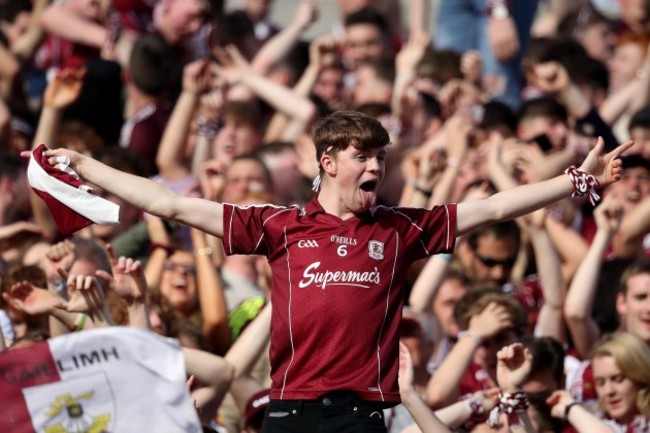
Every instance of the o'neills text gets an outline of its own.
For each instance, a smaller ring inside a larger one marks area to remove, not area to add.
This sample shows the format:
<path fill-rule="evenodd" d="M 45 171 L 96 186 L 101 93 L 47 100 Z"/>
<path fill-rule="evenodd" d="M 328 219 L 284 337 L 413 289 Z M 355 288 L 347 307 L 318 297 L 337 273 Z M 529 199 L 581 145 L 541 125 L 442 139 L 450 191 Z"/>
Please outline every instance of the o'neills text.
<path fill-rule="evenodd" d="M 320 288 L 325 289 L 327 285 L 353 285 L 366 288 L 371 288 L 368 283 L 375 284 L 380 284 L 380 274 L 376 266 L 373 271 L 360 272 L 362 271 L 333 271 L 327 270 L 323 272 L 313 272 L 319 268 L 321 262 L 314 262 L 306 268 L 303 274 L 303 278 L 299 283 L 299 288 L 305 288 L 313 284 Z"/>
<path fill-rule="evenodd" d="M 334 243 L 343 244 L 352 246 L 356 246 L 357 244 L 357 240 L 353 238 L 345 237 L 344 236 L 332 235 L 330 239 L 331 242 Z"/>

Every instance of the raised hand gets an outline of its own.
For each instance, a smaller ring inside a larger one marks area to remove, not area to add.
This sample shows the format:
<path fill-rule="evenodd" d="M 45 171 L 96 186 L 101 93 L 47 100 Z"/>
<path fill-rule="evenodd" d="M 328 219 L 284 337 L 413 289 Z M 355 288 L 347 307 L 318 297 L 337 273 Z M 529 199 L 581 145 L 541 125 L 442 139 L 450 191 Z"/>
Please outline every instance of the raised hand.
<path fill-rule="evenodd" d="M 531 70 L 532 74 L 531 73 L 532 84 L 544 92 L 551 94 L 557 94 L 567 89 L 570 85 L 571 81 L 567 71 L 559 62 L 546 62 L 534 66 Z"/>
<path fill-rule="evenodd" d="M 64 300 L 54 293 L 45 289 L 36 287 L 27 281 L 21 281 L 13 284 L 8 291 L 2 293 L 2 297 L 11 307 L 28 315 L 49 314 L 56 308 L 60 308 L 64 304 Z"/>
<path fill-rule="evenodd" d="M 221 78 L 225 79 L 231 86 L 240 81 L 241 76 L 251 70 L 250 64 L 241 53 L 234 45 L 229 45 L 223 48 L 215 48 L 215 54 L 220 64 L 218 65 L 214 65 L 215 70 Z"/>
<path fill-rule="evenodd" d="M 623 214 L 623 209 L 621 200 L 613 194 L 607 194 L 599 206 L 594 210 L 594 215 L 597 226 L 599 230 L 603 230 L 611 234 L 617 231 L 621 222 Z"/>
<path fill-rule="evenodd" d="M 228 164 L 221 158 L 219 159 L 212 159 L 204 162 L 201 166 L 199 178 L 201 190 L 204 198 L 213 201 L 218 201 L 226 184 L 224 175 Z"/>
<path fill-rule="evenodd" d="M 44 106 L 61 110 L 67 107 L 78 99 L 86 72 L 86 68 L 77 68 L 73 69 L 69 69 L 63 69 L 57 72 L 53 80 L 51 80 L 46 89 L 44 95 Z"/>
<path fill-rule="evenodd" d="M 411 183 L 422 189 L 431 190 L 439 179 L 444 163 L 444 157 L 441 150 L 435 144 L 432 139 L 419 148 L 412 151 L 403 158 L 402 165 L 402 171 L 407 182 Z"/>
<path fill-rule="evenodd" d="M 601 187 L 605 186 L 620 180 L 623 170 L 620 156 L 635 143 L 632 141 L 628 141 L 620 145 L 613 150 L 603 156 L 604 142 L 601 136 L 599 137 L 596 145 L 589 153 L 580 167 L 581 170 L 594 176 Z"/>
<path fill-rule="evenodd" d="M 131 258 L 121 257 L 117 258 L 112 246 L 109 243 L 106 248 L 112 271 L 112 275 L 103 270 L 96 270 L 96 276 L 106 281 L 111 289 L 115 291 L 119 296 L 130 302 L 135 300 L 139 301 L 143 300 L 147 290 L 147 285 L 140 261 Z"/>
<path fill-rule="evenodd" d="M 460 161 L 466 154 L 469 142 L 469 136 L 473 128 L 473 125 L 471 120 L 461 112 L 448 119 L 444 126 L 445 144 L 445 151 L 447 158 L 451 159 L 454 158 L 458 164 Z"/>
<path fill-rule="evenodd" d="M 511 16 L 504 19 L 497 19 L 491 18 L 488 23 L 487 34 L 491 49 L 497 60 L 504 62 L 511 59 L 519 52 L 520 46 L 519 39 L 515 23 Z"/>
<path fill-rule="evenodd" d="M 45 256 L 50 263 L 56 268 L 61 268 L 67 271 L 72 265 L 75 259 L 75 244 L 69 240 L 65 240 L 51 246 L 45 254 Z"/>
<path fill-rule="evenodd" d="M 336 39 L 331 34 L 327 34 L 314 39 L 310 44 L 309 51 L 310 65 L 320 71 L 324 67 L 336 58 L 336 53 L 338 49 L 338 45 Z"/>
<path fill-rule="evenodd" d="M 508 327 L 512 326 L 512 318 L 507 309 L 503 306 L 495 302 L 492 302 L 481 312 L 471 317 L 469 322 L 468 331 L 473 335 L 479 336 L 484 339 L 492 337 Z"/>
<path fill-rule="evenodd" d="M 213 122 L 219 121 L 223 116 L 224 109 L 227 97 L 228 88 L 228 84 L 217 77 L 212 81 L 212 87 L 205 93 L 201 97 L 199 111 L 200 118 Z"/>
<path fill-rule="evenodd" d="M 475 50 L 471 50 L 466 52 L 462 55 L 461 60 L 460 68 L 462 73 L 465 80 L 474 84 L 479 84 L 482 74 L 482 58 L 479 51 Z"/>
<path fill-rule="evenodd" d="M 312 1 L 302 1 L 297 7 L 292 24 L 294 25 L 302 31 L 307 30 L 312 24 L 318 20 L 319 16 L 319 11 L 317 5 Z"/>
<path fill-rule="evenodd" d="M 532 365 L 532 353 L 520 343 L 514 343 L 501 349 L 497 353 L 497 382 L 500 388 L 504 392 L 512 393 L 519 391 L 530 372 Z"/>
<path fill-rule="evenodd" d="M 396 56 L 396 66 L 398 70 L 405 71 L 413 71 L 424 55 L 427 47 L 429 46 L 430 40 L 429 35 L 424 32 L 419 32 L 414 35 L 412 35 Z"/>
<path fill-rule="evenodd" d="M 564 419 L 566 408 L 569 404 L 576 402 L 567 390 L 559 390 L 552 393 L 550 397 L 545 401 L 551 408 L 551 414 L 554 418 Z"/>
<path fill-rule="evenodd" d="M 44 152 L 44 154 L 48 159 L 48 163 L 53 166 L 55 166 L 59 163 L 64 161 L 68 163 L 69 166 L 79 174 L 77 170 L 79 165 L 85 156 L 75 151 L 70 150 L 63 148 L 58 148 L 56 149 L 49 149 Z M 20 156 L 27 158 L 31 158 L 32 152 L 30 151 L 23 151 Z"/>
<path fill-rule="evenodd" d="M 60 276 L 65 279 L 68 287 L 69 300 L 56 307 L 69 312 L 85 313 L 92 317 L 101 316 L 105 307 L 104 303 L 105 299 L 103 289 L 99 281 L 95 276 L 85 275 L 76 275 L 72 274 L 68 275 L 66 271 L 59 269 Z"/>
<path fill-rule="evenodd" d="M 398 383 L 400 394 L 402 394 L 414 390 L 414 383 L 413 362 L 408 347 L 401 342 L 399 344 L 399 360 L 398 379 Z"/>
<path fill-rule="evenodd" d="M 201 58 L 190 63 L 185 66 L 183 72 L 183 91 L 190 92 L 196 94 L 202 94 L 208 91 L 212 86 L 215 76 L 215 70 L 214 65 L 209 59 Z"/>

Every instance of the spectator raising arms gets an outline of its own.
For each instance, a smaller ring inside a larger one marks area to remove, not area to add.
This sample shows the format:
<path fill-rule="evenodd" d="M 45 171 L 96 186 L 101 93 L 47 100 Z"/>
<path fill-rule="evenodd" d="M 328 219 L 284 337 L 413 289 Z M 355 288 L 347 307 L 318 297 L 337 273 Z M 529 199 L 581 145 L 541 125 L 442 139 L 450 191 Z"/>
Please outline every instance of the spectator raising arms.
<path fill-rule="evenodd" d="M 314 136 L 320 172 L 315 184 L 318 194 L 305 208 L 267 206 L 241 207 L 189 197 L 182 197 L 149 180 L 117 171 L 86 156 L 65 149 L 47 150 L 46 155 L 51 164 L 61 157 L 69 158 L 71 167 L 85 179 L 152 214 L 193 226 L 223 239 L 226 254 L 266 254 L 273 271 L 273 292 L 274 306 L 271 336 L 272 389 L 271 401 L 265 422 L 265 431 L 282 431 L 288 422 L 308 430 L 318 429 L 321 421 L 308 414 L 335 407 L 341 410 L 340 417 L 323 423 L 327 431 L 366 431 L 358 424 L 383 425 L 383 417 L 377 409 L 400 402 L 397 387 L 397 331 L 402 297 L 399 289 L 410 261 L 438 252 L 449 253 L 454 248 L 454 238 L 482 225 L 516 217 L 575 193 L 591 194 L 595 185 L 607 185 L 621 179 L 620 154 L 632 145 L 628 142 L 605 155 L 601 154 L 605 143 L 600 140 L 579 168 L 572 167 L 568 173 L 546 181 L 514 188 L 485 199 L 435 207 L 431 209 L 388 208 L 377 204 L 377 190 L 384 176 L 389 140 L 388 133 L 376 120 L 355 112 L 338 112 L 327 117 L 317 125 Z M 306 400 L 303 410 L 293 413 L 292 403 L 284 400 Z M 359 304 L 342 303 L 344 295 L 365 300 Z M 356 319 L 363 315 L 367 326 L 359 326 Z M 348 409 L 358 406 L 365 418 Z M 293 415 L 288 417 L 273 416 L 276 411 Z"/>

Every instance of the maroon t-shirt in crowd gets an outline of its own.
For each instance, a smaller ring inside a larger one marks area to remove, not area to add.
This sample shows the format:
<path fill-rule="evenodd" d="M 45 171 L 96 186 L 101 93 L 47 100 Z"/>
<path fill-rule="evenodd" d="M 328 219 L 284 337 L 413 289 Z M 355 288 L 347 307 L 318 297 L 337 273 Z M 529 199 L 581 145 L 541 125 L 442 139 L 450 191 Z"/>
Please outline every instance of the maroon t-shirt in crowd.
<path fill-rule="evenodd" d="M 123 124 L 120 136 L 120 145 L 133 151 L 138 157 L 143 167 L 144 172 L 142 174 L 148 177 L 158 172 L 155 161 L 160 142 L 171 113 L 171 110 L 166 103 L 157 102 L 159 103 L 151 103 L 143 107 L 134 115 Z"/>
<path fill-rule="evenodd" d="M 227 254 L 261 254 L 267 256 L 273 272 L 272 287 L 273 308 L 270 351 L 272 386 L 271 399 L 315 399 L 325 393 L 336 390 L 352 390 L 365 400 L 386 402 L 391 404 L 400 402 L 397 380 L 398 364 L 398 333 L 403 297 L 402 289 L 408 267 L 413 261 L 438 253 L 451 253 L 454 247 L 456 232 L 456 205 L 439 206 L 432 209 L 390 208 L 382 206 L 346 220 L 326 213 L 315 197 L 305 207 L 247 206 L 224 205 L 224 247 Z"/>

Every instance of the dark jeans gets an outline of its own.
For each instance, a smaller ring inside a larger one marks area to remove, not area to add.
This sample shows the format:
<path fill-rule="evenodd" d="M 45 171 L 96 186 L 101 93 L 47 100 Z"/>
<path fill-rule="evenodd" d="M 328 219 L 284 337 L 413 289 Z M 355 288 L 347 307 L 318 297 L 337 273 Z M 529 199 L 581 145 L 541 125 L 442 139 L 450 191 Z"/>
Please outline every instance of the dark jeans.
<path fill-rule="evenodd" d="M 356 394 L 349 392 L 334 392 L 326 394 L 315 400 L 271 400 L 265 414 L 261 433 L 387 433 L 383 411 L 381 404 L 360 400 Z"/>

